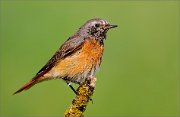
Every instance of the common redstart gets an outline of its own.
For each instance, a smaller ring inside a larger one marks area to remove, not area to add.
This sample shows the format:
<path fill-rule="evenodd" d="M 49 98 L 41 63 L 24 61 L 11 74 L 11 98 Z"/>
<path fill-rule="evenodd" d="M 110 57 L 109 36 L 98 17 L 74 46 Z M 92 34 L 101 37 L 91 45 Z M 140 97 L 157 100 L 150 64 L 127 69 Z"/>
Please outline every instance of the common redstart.
<path fill-rule="evenodd" d="M 21 88 L 13 94 L 16 94 L 24 90 L 26 90 L 30 88 L 36 84 L 41 82 L 53 79 L 63 79 L 67 84 L 74 83 L 79 84 L 84 82 L 87 77 L 91 76 L 95 76 L 96 72 L 99 68 L 101 64 L 104 48 L 104 41 L 106 38 L 106 34 L 109 29 L 117 27 L 117 25 L 112 25 L 107 22 L 107 21 L 100 18 L 96 18 L 88 21 L 82 26 L 79 29 L 75 34 L 67 39 L 64 43 L 56 52 L 52 57 L 40 71 L 27 83 Z M 71 85 L 69 85 L 73 90 L 74 91 L 75 91 Z"/>

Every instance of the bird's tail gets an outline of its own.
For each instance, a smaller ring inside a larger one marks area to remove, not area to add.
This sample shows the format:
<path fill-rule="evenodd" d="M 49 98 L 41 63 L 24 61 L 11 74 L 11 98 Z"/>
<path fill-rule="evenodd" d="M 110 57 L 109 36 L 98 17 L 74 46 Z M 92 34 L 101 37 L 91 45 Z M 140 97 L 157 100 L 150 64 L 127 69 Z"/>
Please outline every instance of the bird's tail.
<path fill-rule="evenodd" d="M 21 92 L 25 90 L 27 90 L 33 86 L 37 83 L 37 82 L 38 81 L 33 79 L 31 80 L 22 87 L 17 91 L 13 94 L 13 95 Z"/>

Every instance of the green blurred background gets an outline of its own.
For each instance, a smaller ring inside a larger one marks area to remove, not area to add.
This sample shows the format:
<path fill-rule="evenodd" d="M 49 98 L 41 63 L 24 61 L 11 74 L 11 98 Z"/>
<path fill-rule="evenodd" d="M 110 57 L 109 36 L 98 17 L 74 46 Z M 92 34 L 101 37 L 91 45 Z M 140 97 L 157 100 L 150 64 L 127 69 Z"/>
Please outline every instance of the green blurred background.
<path fill-rule="evenodd" d="M 179 59 L 179 12 L 179 1 L 103 1 L 40 1 L 0 1 L 0 8 L 0 116 L 63 116 L 64 111 L 66 110 L 75 96 L 66 84 L 61 80 L 50 81 L 38 84 L 28 91 L 15 95 L 11 94 L 32 78 L 41 67 L 45 64 L 64 41 L 76 31 L 83 24 L 91 18 L 100 17 L 108 21 L 113 24 L 117 24 L 119 27 L 108 32 L 107 39 L 105 43 L 105 51 L 101 68 L 97 75 L 98 78 L 96 90 L 93 97 L 94 103 L 88 105 L 85 115 L 90 116 L 147 116 L 151 117 L 156 116 L 166 116 L 173 117 L 180 116 L 180 108 Z"/>

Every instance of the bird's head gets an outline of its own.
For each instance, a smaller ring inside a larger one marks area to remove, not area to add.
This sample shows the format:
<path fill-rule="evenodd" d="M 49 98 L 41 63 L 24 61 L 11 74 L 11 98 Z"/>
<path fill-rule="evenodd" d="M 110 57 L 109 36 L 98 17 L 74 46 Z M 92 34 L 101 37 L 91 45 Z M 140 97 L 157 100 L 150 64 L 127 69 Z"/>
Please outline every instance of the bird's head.
<path fill-rule="evenodd" d="M 82 26 L 80 27 L 79 31 L 78 31 L 81 36 L 88 37 L 93 37 L 100 42 L 104 43 L 103 42 L 103 40 L 106 39 L 106 34 L 109 29 L 117 27 L 117 25 L 112 25 L 107 22 L 107 21 L 100 18 L 94 18 L 96 19 L 92 19 L 88 21 Z"/>

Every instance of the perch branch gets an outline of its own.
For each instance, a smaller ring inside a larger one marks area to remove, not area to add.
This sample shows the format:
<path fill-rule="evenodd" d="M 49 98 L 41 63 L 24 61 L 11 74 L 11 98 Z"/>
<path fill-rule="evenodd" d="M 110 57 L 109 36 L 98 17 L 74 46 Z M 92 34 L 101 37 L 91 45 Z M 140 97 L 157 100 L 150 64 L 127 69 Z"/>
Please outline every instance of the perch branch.
<path fill-rule="evenodd" d="M 96 78 L 94 77 L 88 77 L 85 81 L 85 82 L 80 85 L 76 91 L 77 93 L 76 97 L 73 99 L 72 103 L 68 109 L 67 109 L 65 113 L 65 117 L 83 117 L 83 113 L 86 109 L 86 107 L 88 103 L 91 99 L 91 97 L 93 94 L 96 84 Z"/>

